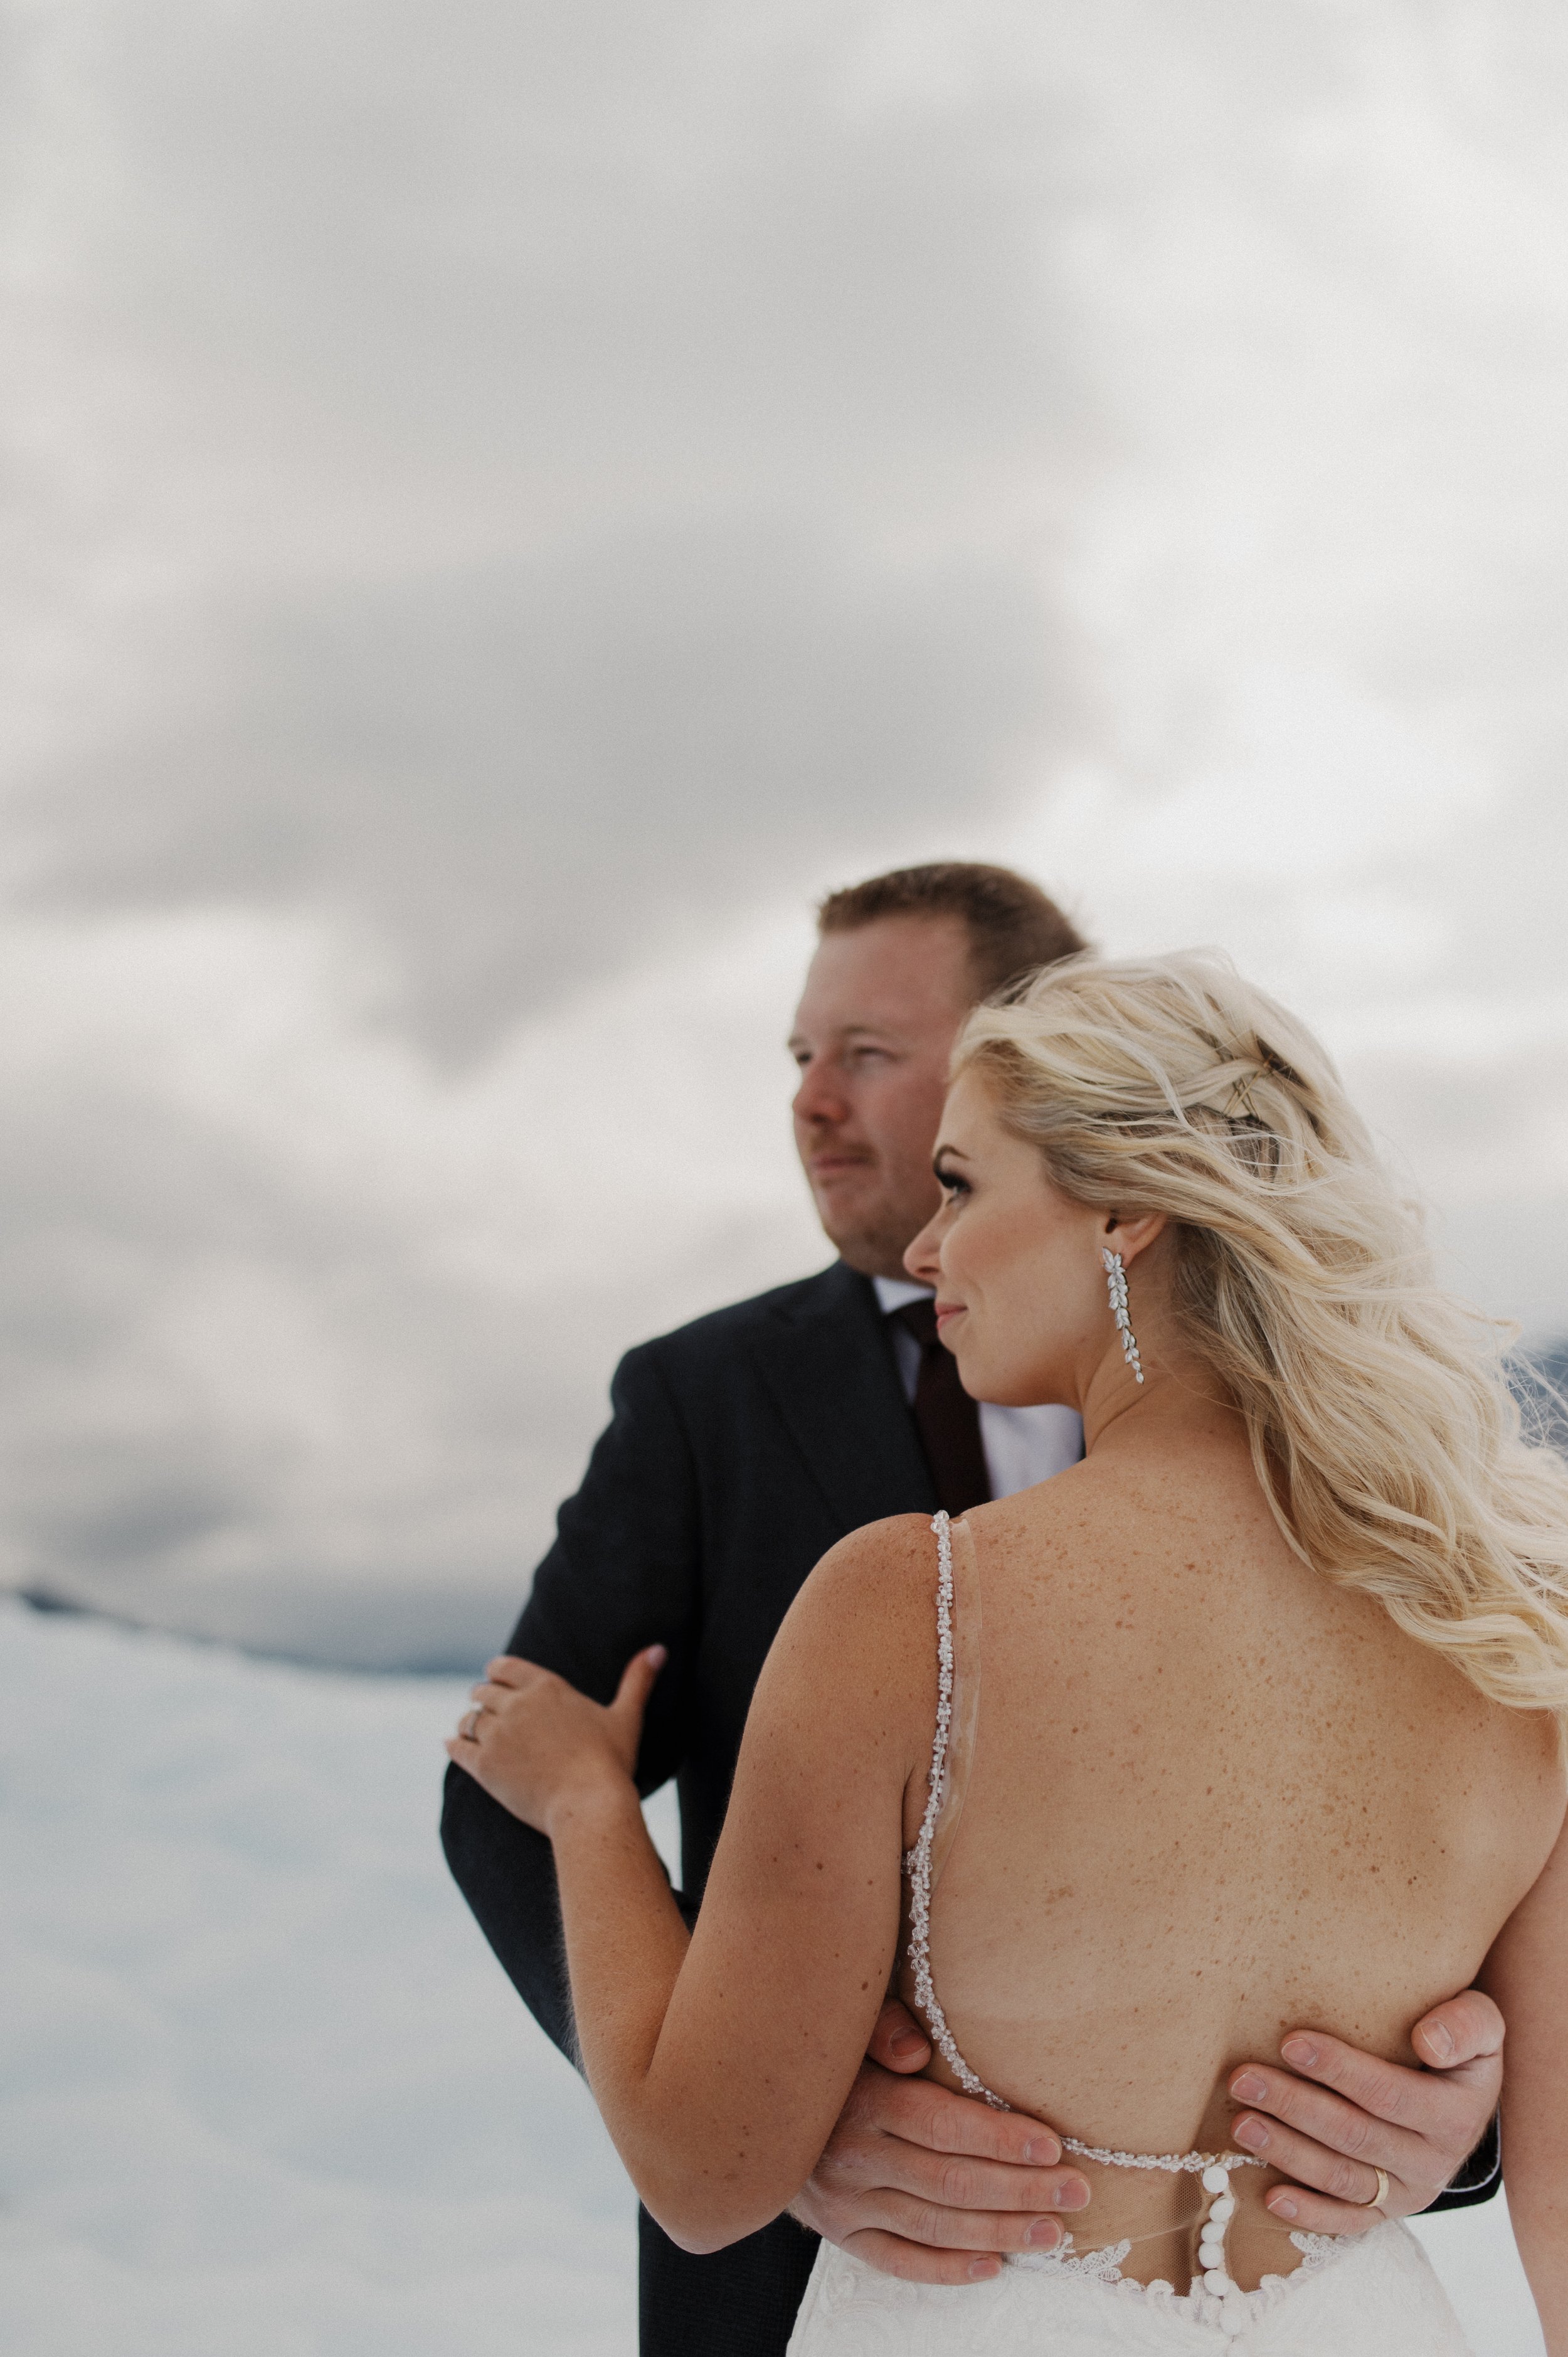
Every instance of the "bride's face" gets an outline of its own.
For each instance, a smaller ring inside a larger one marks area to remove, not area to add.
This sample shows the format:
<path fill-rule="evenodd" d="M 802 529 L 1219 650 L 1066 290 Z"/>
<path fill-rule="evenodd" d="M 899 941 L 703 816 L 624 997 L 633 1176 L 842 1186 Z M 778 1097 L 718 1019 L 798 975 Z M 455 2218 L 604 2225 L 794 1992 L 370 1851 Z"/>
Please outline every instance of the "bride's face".
<path fill-rule="evenodd" d="M 972 1069 L 961 1074 L 947 1098 L 933 1163 L 945 1194 L 942 1207 L 910 1247 L 905 1262 L 914 1278 L 935 1286 L 939 1332 L 956 1357 L 963 1386 L 973 1397 L 1010 1406 L 1047 1403 L 1078 1406 L 1112 1336 L 1101 1251 L 1105 1216 L 1073 1201 L 1050 1182 L 1038 1152 L 1002 1126 L 989 1089 Z"/>

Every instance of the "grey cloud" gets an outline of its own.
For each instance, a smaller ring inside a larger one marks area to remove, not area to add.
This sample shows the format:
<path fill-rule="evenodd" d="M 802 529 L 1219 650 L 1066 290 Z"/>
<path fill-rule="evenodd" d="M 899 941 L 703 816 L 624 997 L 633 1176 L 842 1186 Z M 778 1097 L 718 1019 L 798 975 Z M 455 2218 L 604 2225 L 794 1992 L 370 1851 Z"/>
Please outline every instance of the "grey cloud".
<path fill-rule="evenodd" d="M 200 338 L 190 356 L 201 378 L 227 359 L 287 382 L 288 418 L 306 393 L 363 436 L 414 431 L 413 463 L 482 454 L 520 486 L 563 467 L 609 470 L 622 494 L 696 460 L 710 481 L 804 458 L 811 481 L 851 455 L 860 498 L 889 481 L 889 466 L 947 453 L 967 465 L 986 439 L 1034 454 L 1085 406 L 1037 211 L 1084 150 L 1062 135 L 1074 118 L 1070 98 L 1014 84 L 1005 54 L 971 85 L 876 89 L 901 38 L 876 12 L 775 6 L 742 17 L 703 7 L 378 9 L 340 5 L 244 16 L 187 6 L 87 11 L 89 73 L 108 103 L 99 124 L 129 205 L 105 233 L 119 266 L 129 333 Z M 1015 60 L 1038 46 L 1027 31 L 1004 42 Z"/>
<path fill-rule="evenodd" d="M 1024 766 L 1072 741 L 1076 698 L 1041 599 L 1023 565 L 954 562 L 907 576 L 866 565 L 808 535 L 717 528 L 604 540 L 562 557 L 220 617 L 197 638 L 200 669 L 162 726 L 44 780 L 29 813 L 54 905 L 330 893 L 378 922 L 396 953 L 408 1016 L 434 1044 L 469 1049 L 517 1012 L 673 938 L 693 922 L 802 884 L 835 845 L 865 859 L 888 834 L 1003 800 Z"/>
<path fill-rule="evenodd" d="M 1083 728 L 1086 663 L 1048 585 L 1064 506 L 1103 458 L 1056 263 L 1049 209 L 1083 160 L 1069 99 L 1015 84 L 1003 56 L 970 83 L 899 79 L 900 32 L 871 11 L 555 10 L 307 7 L 251 15 L 148 1 L 34 21 L 34 209 L 63 258 L 38 401 L 95 354 L 116 394 L 95 460 L 125 508 L 98 561 L 166 570 L 163 587 L 68 615 L 78 645 L 18 792 L 31 876 L 53 906 L 170 905 L 205 894 L 325 899 L 378 931 L 394 978 L 390 1007 L 434 1048 L 471 1051 L 524 1006 L 822 868 L 875 860 L 889 830 L 991 812 L 1045 776 Z M 36 537 L 59 548 L 68 519 L 30 452 L 18 493 Z"/>

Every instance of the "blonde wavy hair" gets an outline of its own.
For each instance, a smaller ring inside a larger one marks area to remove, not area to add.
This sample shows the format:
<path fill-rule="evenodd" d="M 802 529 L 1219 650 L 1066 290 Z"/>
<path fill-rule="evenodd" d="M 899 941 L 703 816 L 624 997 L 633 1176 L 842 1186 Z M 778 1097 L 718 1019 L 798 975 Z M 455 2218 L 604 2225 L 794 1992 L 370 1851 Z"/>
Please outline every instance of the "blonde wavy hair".
<path fill-rule="evenodd" d="M 990 1084 L 1007 1128 L 1039 1149 L 1052 1180 L 1073 1200 L 1101 1209 L 1167 1214 L 1176 1242 L 1173 1300 L 1181 1332 L 1244 1415 L 1257 1473 L 1285 1539 L 1300 1557 L 1336 1581 L 1377 1596 L 1408 1635 L 1443 1652 L 1496 1703 L 1568 1717 L 1568 1468 L 1549 1447 L 1528 1437 L 1501 1366 L 1507 1329 L 1462 1305 L 1437 1285 L 1417 1209 L 1402 1201 L 1324 1049 L 1307 1029 L 1215 952 L 1194 952 L 1131 963 L 1082 955 L 1049 968 L 972 1014 L 954 1051 L 953 1072 L 972 1069 Z"/>

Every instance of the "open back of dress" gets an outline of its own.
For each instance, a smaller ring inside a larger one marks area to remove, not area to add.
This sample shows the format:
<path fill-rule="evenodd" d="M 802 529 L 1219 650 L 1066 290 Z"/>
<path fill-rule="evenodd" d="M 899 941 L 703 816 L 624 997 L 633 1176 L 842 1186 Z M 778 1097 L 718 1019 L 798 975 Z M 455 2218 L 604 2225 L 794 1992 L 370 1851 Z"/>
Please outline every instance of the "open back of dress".
<path fill-rule="evenodd" d="M 1111 2352 L 1231 2352 L 1235 2357 L 1462 2357 L 1466 2346 L 1423 2253 L 1402 2225 L 1385 2222 L 1359 2238 L 1277 2233 L 1286 2264 L 1245 2289 L 1230 2274 L 1227 2245 L 1239 2208 L 1237 2188 L 1251 2179 L 1255 2201 L 1265 2173 L 1253 2157 L 1232 2149 L 1137 2150 L 1081 2139 L 1047 2104 L 1036 2107 L 1090 2177 L 1141 2178 L 1151 2195 L 1161 2188 L 1150 2229 L 1077 2246 L 1071 2234 L 1054 2253 L 1015 2255 L 993 2280 L 961 2289 L 908 2285 L 871 2270 L 844 2251 L 823 2245 L 790 2347 L 791 2357 L 957 2357 L 960 2352 L 1025 2357 L 1111 2357 Z M 933 1521 L 937 1708 L 923 1817 L 905 1860 L 908 1930 L 901 1981 L 956 2086 L 998 2108 L 1012 2105 L 967 2060 L 943 2006 L 932 1957 L 933 1908 L 944 1867 L 951 1858 L 982 1738 L 982 1584 L 973 1532 L 940 1512 Z M 1169 2252 L 1174 2240 L 1191 2255 L 1178 2276 L 1140 2280 L 1128 2265 L 1140 2240 Z"/>

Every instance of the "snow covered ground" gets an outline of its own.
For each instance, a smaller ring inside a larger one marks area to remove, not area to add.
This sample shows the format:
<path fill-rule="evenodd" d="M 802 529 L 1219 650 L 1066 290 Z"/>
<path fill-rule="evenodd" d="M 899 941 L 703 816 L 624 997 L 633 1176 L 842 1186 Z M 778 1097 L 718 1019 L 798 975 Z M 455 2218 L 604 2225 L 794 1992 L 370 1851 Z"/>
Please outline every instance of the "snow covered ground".
<path fill-rule="evenodd" d="M 506 1988 L 446 1876 L 435 1835 L 443 1734 L 464 1691 L 456 1681 L 356 1678 L 288 1667 L 0 1603 L 0 1873 L 6 1895 L 0 1968 L 0 2346 L 20 2357 L 628 2357 L 635 2347 L 632 2203 L 586 2096 Z M 1500 2205 L 1422 2229 L 1466 2316 L 1478 2357 L 1530 2357 L 1541 2346 Z"/>

